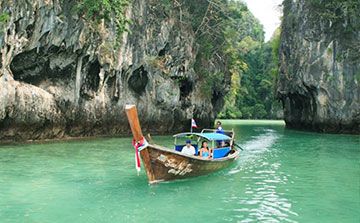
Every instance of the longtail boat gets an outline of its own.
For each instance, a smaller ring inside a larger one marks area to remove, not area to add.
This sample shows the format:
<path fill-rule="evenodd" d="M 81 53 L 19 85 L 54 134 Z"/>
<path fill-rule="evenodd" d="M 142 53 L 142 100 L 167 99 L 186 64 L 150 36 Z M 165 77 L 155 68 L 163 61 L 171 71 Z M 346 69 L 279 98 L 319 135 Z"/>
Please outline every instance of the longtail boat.
<path fill-rule="evenodd" d="M 137 168 L 140 167 L 139 153 L 140 155 L 150 184 L 154 184 L 162 182 L 201 176 L 217 171 L 226 167 L 233 162 L 239 157 L 239 150 L 235 148 L 236 144 L 234 142 L 234 131 L 224 131 L 224 134 L 216 133 L 215 130 L 209 129 L 204 129 L 199 133 L 189 132 L 181 133 L 174 135 L 175 141 L 175 145 L 173 149 L 168 148 L 152 143 L 148 143 L 142 134 L 140 125 L 135 105 L 126 105 L 125 109 L 134 139 L 133 138 L 133 143 L 136 152 Z M 198 143 L 204 140 L 210 142 L 212 146 L 211 153 L 211 157 L 206 158 L 199 156 Z M 188 155 L 180 151 L 185 145 L 185 141 L 191 139 L 193 140 L 191 144 L 195 150 L 195 155 Z M 179 138 L 183 138 L 184 140 L 179 140 Z"/>

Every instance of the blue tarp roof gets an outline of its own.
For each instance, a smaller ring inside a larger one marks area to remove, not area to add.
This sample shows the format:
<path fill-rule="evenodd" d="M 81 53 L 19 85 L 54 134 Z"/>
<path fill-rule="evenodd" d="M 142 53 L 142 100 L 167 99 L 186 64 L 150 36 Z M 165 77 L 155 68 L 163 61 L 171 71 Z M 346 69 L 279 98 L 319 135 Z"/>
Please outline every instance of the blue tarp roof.
<path fill-rule="evenodd" d="M 230 140 L 232 139 L 228 136 L 223 134 L 217 133 L 195 133 L 188 132 L 184 133 L 179 133 L 173 136 L 176 137 L 183 137 L 196 136 L 204 138 L 208 140 Z"/>

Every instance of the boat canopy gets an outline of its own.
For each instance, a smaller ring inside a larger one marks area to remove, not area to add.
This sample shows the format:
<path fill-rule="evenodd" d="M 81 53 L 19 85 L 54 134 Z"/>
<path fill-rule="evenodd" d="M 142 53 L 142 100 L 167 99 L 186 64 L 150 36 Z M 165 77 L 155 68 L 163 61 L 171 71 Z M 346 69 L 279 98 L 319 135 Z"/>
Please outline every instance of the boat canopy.
<path fill-rule="evenodd" d="M 230 140 L 232 139 L 228 136 L 223 134 L 217 133 L 201 133 L 187 132 L 185 133 L 179 133 L 173 136 L 174 137 L 190 137 L 195 136 L 204 138 L 211 141 L 212 140 Z"/>

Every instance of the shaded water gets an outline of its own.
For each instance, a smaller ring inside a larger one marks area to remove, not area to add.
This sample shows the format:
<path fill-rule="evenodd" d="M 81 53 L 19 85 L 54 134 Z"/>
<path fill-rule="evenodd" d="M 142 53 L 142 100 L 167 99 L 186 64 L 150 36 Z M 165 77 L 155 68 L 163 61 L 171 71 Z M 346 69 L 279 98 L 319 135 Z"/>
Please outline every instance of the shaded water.
<path fill-rule="evenodd" d="M 360 222 L 360 141 L 357 135 L 329 135 L 303 132 L 285 129 L 282 121 L 224 121 L 223 128 L 235 128 L 237 141 L 244 149 L 238 161 L 228 168 L 207 176 L 186 180 L 155 185 L 148 185 L 144 171 L 137 177 L 134 165 L 134 156 L 130 138 L 115 138 L 76 142 L 49 143 L 11 146 L 0 146 L 0 222 Z M 173 142 L 171 136 L 153 136 L 154 141 L 162 145 L 171 146 Z"/>

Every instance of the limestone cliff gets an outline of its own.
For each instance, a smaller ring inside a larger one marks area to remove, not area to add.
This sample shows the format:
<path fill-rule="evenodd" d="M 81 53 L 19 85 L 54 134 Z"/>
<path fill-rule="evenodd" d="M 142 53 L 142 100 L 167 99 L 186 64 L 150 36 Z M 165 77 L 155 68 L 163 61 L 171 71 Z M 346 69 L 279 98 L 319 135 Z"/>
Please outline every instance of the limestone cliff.
<path fill-rule="evenodd" d="M 332 133 L 360 133 L 360 127 L 360 31 L 359 2 L 351 0 L 345 1 L 336 1 L 284 0 L 284 12 L 279 49 L 279 71 L 277 79 L 277 96 L 283 103 L 286 125 L 293 128 Z"/>
<path fill-rule="evenodd" d="M 210 127 L 222 106 L 221 95 L 225 94 L 229 87 L 229 75 L 227 70 L 222 89 L 217 89 L 213 94 L 218 97 L 205 96 L 200 93 L 194 68 L 198 51 L 194 32 L 188 24 L 181 22 L 181 14 L 170 16 L 161 8 L 160 1 L 144 0 L 133 0 L 126 10 L 126 16 L 132 20 L 131 33 L 123 33 L 120 43 L 116 46 L 115 25 L 103 22 L 97 25 L 89 25 L 72 10 L 77 1 L 73 0 L 10 0 L 0 2 L 0 14 L 10 15 L 10 19 L 0 32 L 1 65 L 0 80 L 0 140 L 20 140 L 58 138 L 69 136 L 116 135 L 130 132 L 124 111 L 124 106 L 129 103 L 137 105 L 144 132 L 161 133 L 186 130 L 190 127 L 190 118 L 194 117 L 202 127 Z M 225 71 L 225 66 L 214 58 L 207 62 L 213 72 Z M 181 13 L 187 13 L 185 4 L 181 9 Z"/>

